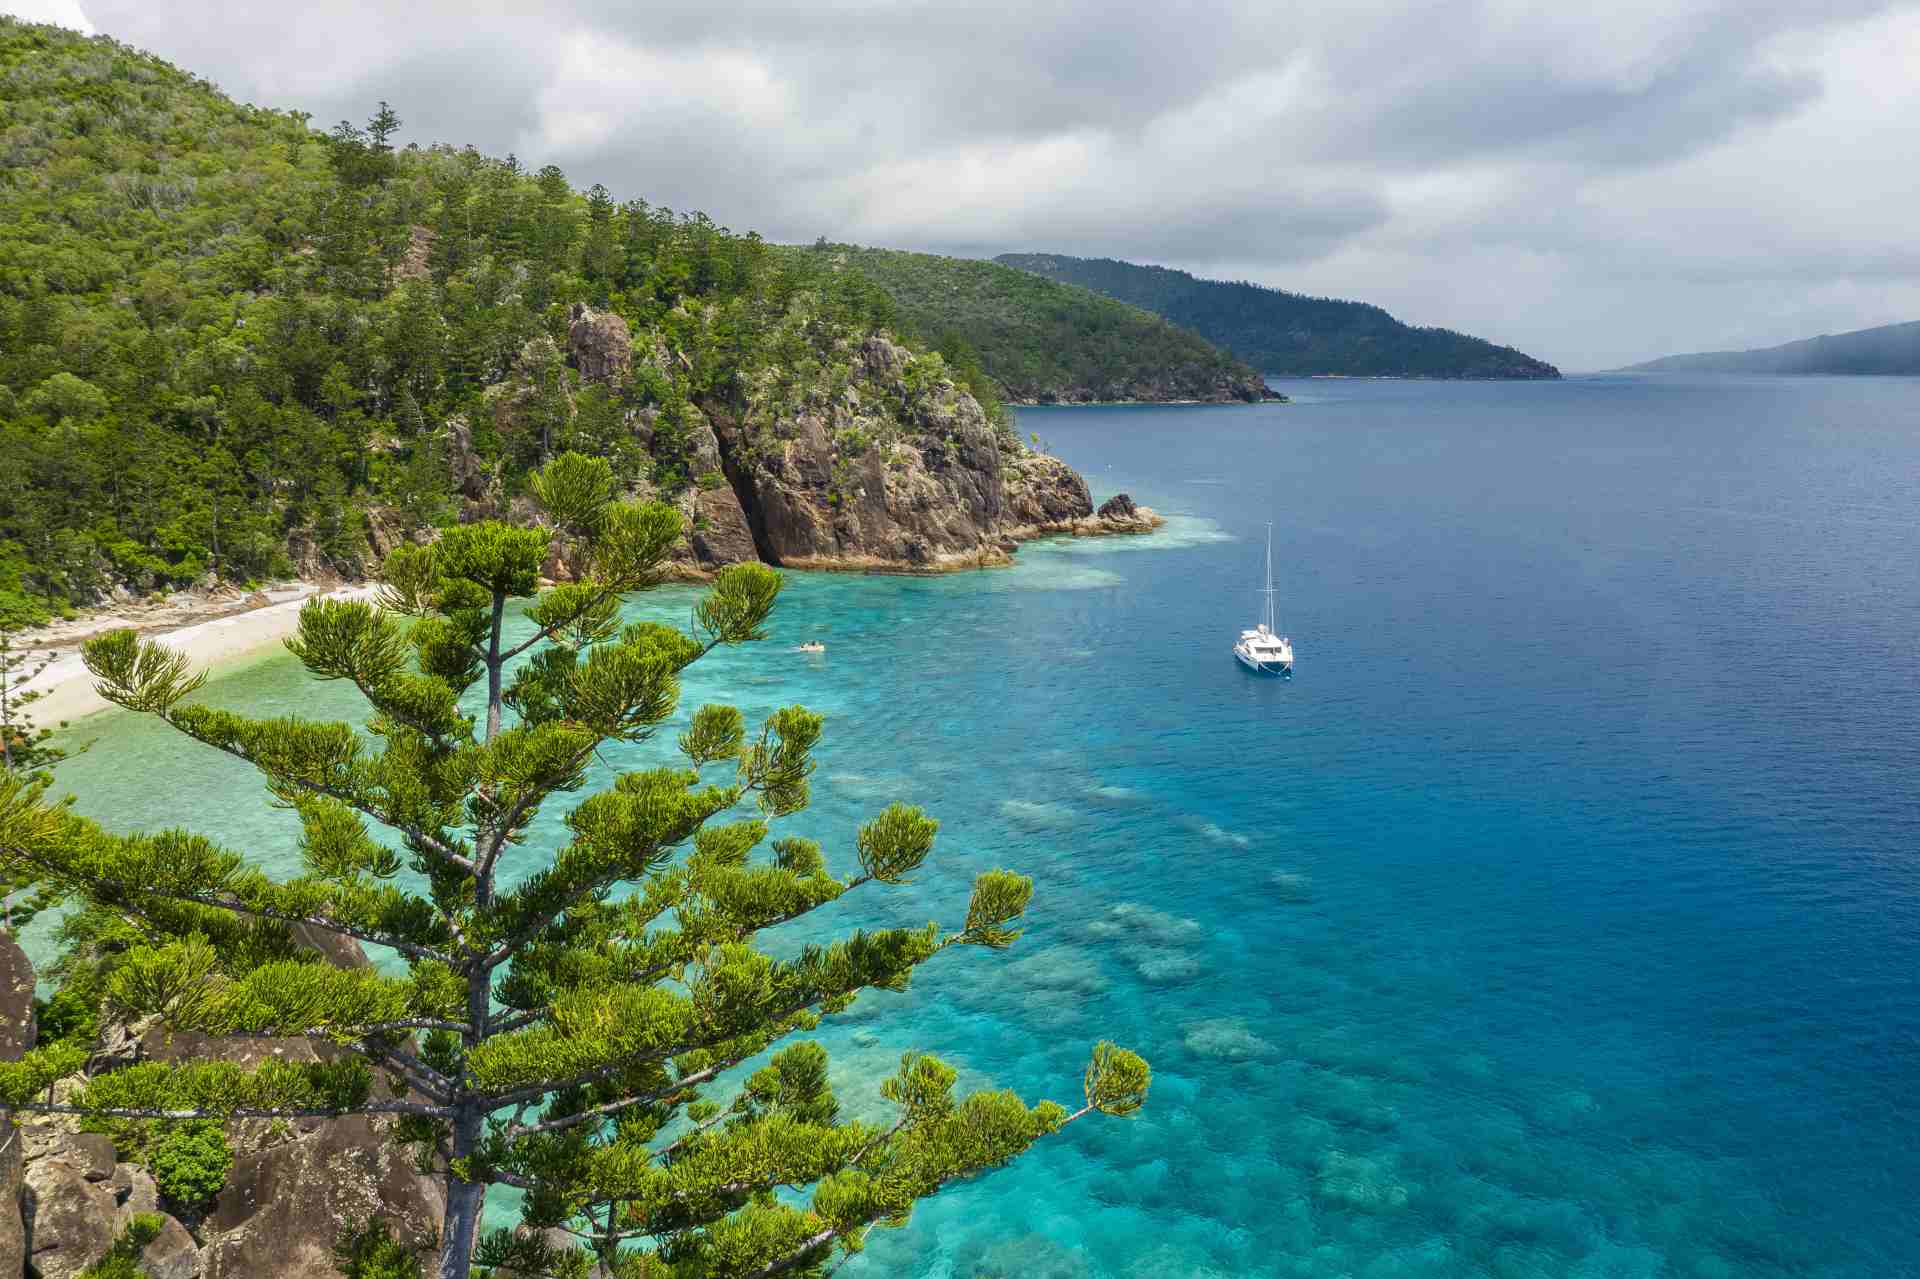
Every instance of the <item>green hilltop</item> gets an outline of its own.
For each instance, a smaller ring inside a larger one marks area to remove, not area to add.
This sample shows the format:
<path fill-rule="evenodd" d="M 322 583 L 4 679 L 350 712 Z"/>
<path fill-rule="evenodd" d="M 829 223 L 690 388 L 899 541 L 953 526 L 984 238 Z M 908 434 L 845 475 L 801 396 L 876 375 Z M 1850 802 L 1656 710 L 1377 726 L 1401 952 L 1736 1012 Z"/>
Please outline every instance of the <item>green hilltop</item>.
<path fill-rule="evenodd" d="M 385 547 L 477 511 L 512 509 L 541 460 L 567 448 L 607 458 L 628 488 L 683 502 L 698 526 L 700 493 L 728 483 L 712 457 L 713 424 L 839 403 L 867 366 L 854 357 L 869 334 L 892 331 L 907 340 L 901 384 L 865 401 L 881 416 L 862 430 L 888 439 L 964 391 L 980 402 L 1010 458 L 1019 457 L 1004 400 L 1260 398 L 1265 387 L 1249 369 L 1153 315 L 999 266 L 857 249 L 782 249 L 693 214 L 573 188 L 564 173 L 452 146 L 396 146 L 397 116 L 383 104 L 367 123 L 317 131 L 304 114 L 237 104 L 204 80 L 113 40 L 0 17 L 0 596 L 0 625 L 16 625 L 117 592 L 173 589 L 214 578 L 237 584 L 294 574 L 363 575 Z M 589 377 L 568 339 L 581 307 L 605 319 L 619 378 Z"/>
<path fill-rule="evenodd" d="M 1005 254 L 995 261 L 1059 282 L 1080 286 L 1156 313 L 1229 350 L 1269 376 L 1371 376 L 1484 379 L 1549 379 L 1561 376 L 1556 368 L 1514 349 L 1446 329 L 1409 326 L 1372 304 L 1302 295 L 1248 283 L 1199 279 L 1187 272 L 1108 259 L 1087 259 L 1054 254 Z"/>
<path fill-rule="evenodd" d="M 1201 336 L 1143 308 L 1080 287 L 993 262 L 823 242 L 806 249 L 787 249 L 796 259 L 810 257 L 859 271 L 885 291 L 895 305 L 897 326 L 940 350 L 952 363 L 984 369 L 1013 401 L 1033 403 L 1084 401 L 1254 401 L 1275 397 L 1254 368 L 1222 351 Z"/>
<path fill-rule="evenodd" d="M 572 189 L 563 173 L 447 146 L 396 148 L 392 111 L 321 134 L 300 114 L 236 104 L 206 82 L 116 41 L 0 18 L 0 449 L 0 620 L 23 622 L 113 590 L 174 588 L 214 575 L 234 583 L 314 570 L 354 577 L 370 566 L 369 513 L 401 537 L 454 518 L 449 428 L 471 429 L 458 443 L 508 506 L 542 458 L 569 447 L 610 459 L 623 481 L 671 494 L 699 480 L 690 435 L 693 404 L 737 405 L 753 386 L 829 376 L 828 354 L 891 317 L 887 297 L 855 274 L 819 276 L 707 218 Z M 556 357 L 577 304 L 618 314 L 645 355 L 621 388 L 585 385 Z"/>

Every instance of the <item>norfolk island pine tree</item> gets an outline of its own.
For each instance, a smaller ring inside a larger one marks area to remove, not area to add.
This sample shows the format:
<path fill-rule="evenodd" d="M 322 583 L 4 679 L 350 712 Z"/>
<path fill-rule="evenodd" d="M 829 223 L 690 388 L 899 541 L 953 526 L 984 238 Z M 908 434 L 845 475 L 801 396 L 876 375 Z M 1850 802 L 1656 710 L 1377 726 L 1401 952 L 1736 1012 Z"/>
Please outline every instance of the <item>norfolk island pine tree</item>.
<path fill-rule="evenodd" d="M 769 837 L 771 824 L 804 808 L 821 716 L 790 706 L 750 734 L 734 707 L 701 706 L 678 737 L 679 765 L 627 771 L 568 810 L 559 848 L 523 847 L 542 805 L 581 788 L 601 745 L 647 742 L 676 711 L 680 672 L 715 646 L 760 639 L 781 579 L 759 563 L 723 569 L 693 612 L 693 633 L 617 619 L 621 595 L 652 586 L 683 525 L 673 508 L 620 500 L 606 463 L 564 453 L 531 478 L 532 493 L 560 534 L 572 581 L 540 588 L 550 532 L 488 521 L 449 529 L 431 546 L 402 546 L 385 561 L 380 603 L 311 601 L 289 646 L 315 678 L 351 681 L 372 708 L 365 736 L 343 723 L 251 719 L 187 701 L 203 680 L 179 657 L 124 630 L 90 640 L 84 656 L 105 697 L 252 764 L 302 822 L 303 876 L 280 883 L 205 839 L 182 831 L 112 837 L 14 780 L 0 781 L 0 863 L 134 922 L 147 940 L 122 956 L 105 995 L 110 1016 L 222 1035 L 304 1035 L 346 1048 L 333 1063 L 141 1063 L 53 1091 L 82 1068 L 85 1050 L 54 1044 L 0 1068 L 0 1105 L 133 1120 L 386 1114 L 448 1192 L 433 1273 L 463 1279 L 477 1266 L 572 1277 L 603 1261 L 618 1277 L 818 1274 L 948 1182 L 999 1166 L 1084 1114 L 1131 1115 L 1145 1100 L 1146 1062 L 1106 1042 L 1094 1046 L 1078 1108 L 1024 1104 L 1009 1091 L 953 1096 L 954 1070 L 914 1052 L 882 1087 L 898 1118 L 883 1127 L 839 1120 L 818 1044 L 790 1042 L 870 988 L 904 989 L 916 967 L 951 946 L 1007 947 L 1030 900 L 1031 881 L 1004 869 L 978 875 L 962 924 L 856 933 L 781 961 L 754 948 L 758 931 L 801 918 L 859 887 L 903 883 L 929 856 L 938 824 L 914 807 L 892 805 L 857 830 L 858 874 L 835 879 L 812 840 Z M 330 966 L 293 943 L 297 925 L 388 948 L 405 961 L 405 976 Z M 522 1190 L 524 1232 L 480 1230 L 486 1192 L 496 1184 Z M 768 1062 L 725 1097 L 707 1090 L 770 1048 Z M 507 855 L 540 863 L 511 890 L 500 883 Z M 502 625 L 513 599 L 529 599 L 526 638 Z M 555 1247 L 553 1226 L 569 1230 L 580 1246 Z M 484 709 L 462 712 L 470 689 Z"/>

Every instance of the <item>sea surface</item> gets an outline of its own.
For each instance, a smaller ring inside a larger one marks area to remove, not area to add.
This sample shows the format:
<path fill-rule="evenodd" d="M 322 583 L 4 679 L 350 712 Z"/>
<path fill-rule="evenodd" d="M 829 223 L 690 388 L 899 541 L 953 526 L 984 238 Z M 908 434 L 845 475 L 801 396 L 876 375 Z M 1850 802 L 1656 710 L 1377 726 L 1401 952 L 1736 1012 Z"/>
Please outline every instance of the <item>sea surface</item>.
<path fill-rule="evenodd" d="M 1013 568 L 932 579 L 791 574 L 769 642 L 716 654 L 690 674 L 685 705 L 731 699 L 753 717 L 798 701 L 828 714 L 812 806 L 787 829 L 821 838 L 844 870 L 856 823 L 895 799 L 923 804 L 943 821 L 934 863 L 909 888 L 865 890 L 827 913 L 834 928 L 961 919 L 972 874 L 1007 865 L 1036 878 L 1030 930 L 1010 952 L 942 956 L 905 995 L 870 994 L 824 1032 L 847 1113 L 881 1116 L 874 1086 L 908 1048 L 945 1054 L 968 1087 L 1002 1086 L 1076 1105 L 1088 1047 L 1108 1037 L 1151 1058 L 1154 1090 L 1136 1119 L 1085 1118 L 1014 1165 L 929 1200 L 843 1273 L 949 1279 L 1223 1276 L 1880 1279 L 1920 1272 L 1920 380 L 1603 377 L 1551 383 L 1286 382 L 1287 406 L 1032 409 L 1019 422 L 1086 473 L 1099 499 L 1122 489 L 1170 516 L 1155 537 L 1032 543 Z M 119 715 L 90 723 L 96 746 L 63 771 L 82 808 L 121 830 L 185 823 L 290 871 L 293 827 L 242 766 Z M 282 656 L 214 682 L 208 699 L 261 713 L 350 714 L 351 690 L 309 682 Z M 1272 521 L 1293 680 L 1252 677 L 1228 657 L 1231 638 L 1257 616 L 1264 524 Z M 675 588 L 635 601 L 635 614 L 683 622 L 694 594 Z M 666 739 L 611 760 L 626 768 L 669 751 Z"/>

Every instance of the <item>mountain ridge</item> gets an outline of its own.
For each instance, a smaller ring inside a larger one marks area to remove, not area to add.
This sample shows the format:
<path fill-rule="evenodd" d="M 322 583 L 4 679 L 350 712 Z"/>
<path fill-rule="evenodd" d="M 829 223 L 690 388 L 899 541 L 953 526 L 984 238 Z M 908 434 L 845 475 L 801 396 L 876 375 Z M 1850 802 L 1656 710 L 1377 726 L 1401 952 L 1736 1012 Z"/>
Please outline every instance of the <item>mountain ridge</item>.
<path fill-rule="evenodd" d="M 1410 326 L 1373 304 L 1298 294 L 1250 283 L 1204 279 L 1184 271 L 1108 258 L 1091 259 L 1048 253 L 1008 253 L 993 261 L 1064 283 L 1075 284 L 1149 310 L 1208 339 L 1271 376 L 1347 375 L 1479 379 L 1556 379 L 1560 370 L 1515 349 L 1447 329 Z"/>
<path fill-rule="evenodd" d="M 1286 398 L 1268 389 L 1259 370 L 1223 351 L 1205 337 L 1152 311 L 1089 289 L 994 262 L 875 247 L 822 242 L 806 248 L 790 247 L 784 252 L 854 270 L 884 290 L 893 301 L 895 325 L 940 352 L 955 368 L 983 370 L 1012 402 L 1034 404 L 1110 402 L 1249 402 Z"/>
<path fill-rule="evenodd" d="M 1609 372 L 1718 372 L 1793 375 L 1920 375 L 1920 321 L 1910 321 L 1812 337 L 1768 347 L 1677 354 L 1614 369 Z"/>

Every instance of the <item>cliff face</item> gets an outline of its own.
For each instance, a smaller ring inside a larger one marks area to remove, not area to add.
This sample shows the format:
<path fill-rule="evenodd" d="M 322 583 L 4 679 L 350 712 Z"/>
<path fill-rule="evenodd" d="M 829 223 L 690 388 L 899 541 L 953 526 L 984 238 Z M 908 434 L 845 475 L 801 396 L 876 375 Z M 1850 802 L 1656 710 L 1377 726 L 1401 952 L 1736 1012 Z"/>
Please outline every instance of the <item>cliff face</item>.
<path fill-rule="evenodd" d="M 815 325 L 807 337 L 814 351 L 788 366 L 754 369 L 744 406 L 712 404 L 633 412 L 627 421 L 632 444 L 651 453 L 659 473 L 682 479 L 665 492 L 647 480 L 636 484 L 636 496 L 675 502 L 688 520 L 689 536 L 678 555 L 680 568 L 691 576 L 746 559 L 806 569 L 926 572 L 1004 564 L 1021 539 L 1047 534 L 1145 531 L 1158 522 L 1151 512 L 1096 516 L 1085 481 L 1062 461 L 1025 448 L 949 378 L 938 356 L 919 355 L 881 335 L 856 336 Z M 614 385 L 628 374 L 627 335 L 590 311 L 575 313 L 566 356 L 587 381 Z M 468 498 L 469 518 L 501 512 L 474 481 L 477 467 L 462 447 L 448 459 Z M 501 429 L 511 432 L 522 392 L 511 383 L 500 389 Z M 667 356 L 642 344 L 640 361 L 664 363 Z"/>
<path fill-rule="evenodd" d="M 1043 524 L 1058 524 L 1093 514 L 1085 482 L 1062 462 L 1030 453 L 988 421 L 975 399 L 920 367 L 923 360 L 885 338 L 873 335 L 849 353 L 850 376 L 837 395 L 787 411 L 761 406 L 735 418 L 714 414 L 725 472 L 753 531 L 755 550 L 767 562 L 803 568 L 936 570 L 1005 562 L 1017 539 Z"/>

